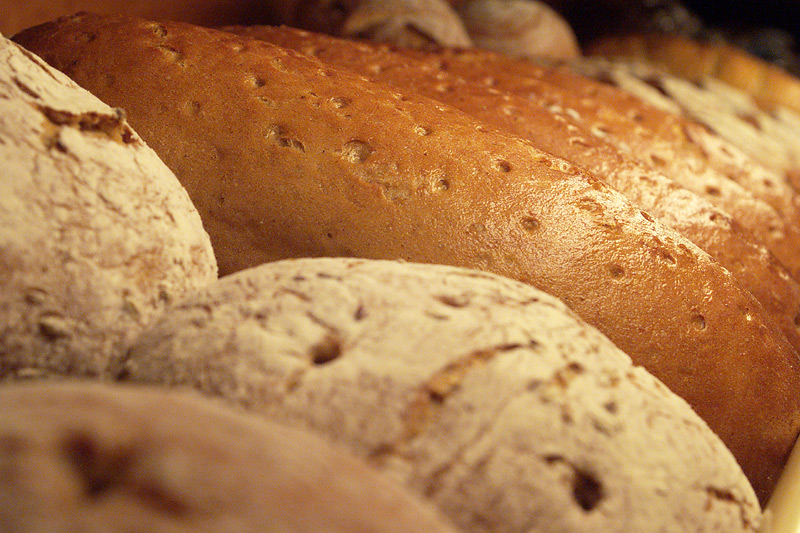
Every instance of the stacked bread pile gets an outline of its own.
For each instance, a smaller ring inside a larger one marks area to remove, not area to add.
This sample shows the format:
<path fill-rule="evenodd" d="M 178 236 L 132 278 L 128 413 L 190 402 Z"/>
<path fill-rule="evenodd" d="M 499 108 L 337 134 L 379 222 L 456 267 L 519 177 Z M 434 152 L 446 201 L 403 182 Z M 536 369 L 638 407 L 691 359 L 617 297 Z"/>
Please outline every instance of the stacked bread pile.
<path fill-rule="evenodd" d="M 672 89 L 659 91 L 662 106 L 623 90 L 623 80 L 652 80 L 621 61 L 553 65 L 476 48 L 430 48 L 431 36 L 403 18 L 376 23 L 367 1 L 354 8 L 369 29 L 423 49 L 338 38 L 287 27 L 241 26 L 213 29 L 182 23 L 86 14 L 65 17 L 2 40 L 0 152 L 8 163 L 0 195 L 2 273 L 0 360 L 0 527 L 17 530 L 122 527 L 133 518 L 147 529 L 399 531 L 756 531 L 800 429 L 800 206 L 792 159 L 764 161 L 721 134 Z M 484 20 L 492 2 L 460 4 L 460 21 Z M 317 20 L 336 20 L 318 9 Z"/>

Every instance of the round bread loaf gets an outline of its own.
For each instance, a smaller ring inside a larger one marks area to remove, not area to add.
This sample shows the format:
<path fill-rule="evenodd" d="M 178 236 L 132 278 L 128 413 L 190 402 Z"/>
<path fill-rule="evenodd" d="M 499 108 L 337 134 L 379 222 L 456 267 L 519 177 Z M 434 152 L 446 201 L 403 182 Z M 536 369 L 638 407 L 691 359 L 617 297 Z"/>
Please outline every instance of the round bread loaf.
<path fill-rule="evenodd" d="M 580 49 L 577 38 L 566 20 L 547 4 L 536 0 L 468 0 L 457 5 L 457 11 L 463 21 L 467 31 L 475 46 L 502 53 L 513 57 L 530 58 L 571 59 L 580 55 Z"/>
<path fill-rule="evenodd" d="M 293 4 L 284 8 L 285 15 L 281 23 L 327 34 L 362 38 L 414 47 L 425 47 L 433 45 L 472 46 L 471 41 L 461 20 L 446 0 L 297 0 L 290 2 L 282 0 L 277 5 Z"/>
<path fill-rule="evenodd" d="M 758 500 L 731 454 L 688 405 L 555 299 L 527 285 L 487 273 L 443 266 L 349 259 L 299 259 L 267 264 L 228 276 L 188 298 L 158 319 L 119 363 L 115 375 L 122 380 L 196 388 L 277 420 L 322 432 L 421 495 L 431 498 L 449 518 L 466 531 L 755 531 L 759 518 Z"/>
<path fill-rule="evenodd" d="M 421 503 L 359 461 L 310 434 L 238 413 L 194 394 L 181 394 L 151 389 L 80 383 L 6 385 L 0 388 L 0 530 L 17 532 L 186 531 L 222 532 L 243 531 L 297 532 L 301 531 L 442 532 L 455 531 L 427 505 Z"/>
<path fill-rule="evenodd" d="M 0 378 L 37 376 L 47 373 L 101 375 L 109 356 L 123 350 L 129 337 L 168 302 L 188 289 L 214 281 L 217 270 L 209 238 L 189 197 L 174 175 L 131 129 L 120 110 L 110 108 L 33 55 L 0 36 L 0 159 L 4 163 L 0 189 L 0 276 L 3 280 L 0 303 Z"/>

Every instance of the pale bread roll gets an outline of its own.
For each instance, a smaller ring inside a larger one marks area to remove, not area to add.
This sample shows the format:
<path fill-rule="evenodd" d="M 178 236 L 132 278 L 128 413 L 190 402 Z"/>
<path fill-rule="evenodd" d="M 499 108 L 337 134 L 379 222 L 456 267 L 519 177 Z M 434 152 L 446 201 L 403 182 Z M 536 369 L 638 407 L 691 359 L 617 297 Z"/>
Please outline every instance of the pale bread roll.
<path fill-rule="evenodd" d="M 193 394 L 181 394 L 152 389 L 81 383 L 6 385 L 0 389 L 0 530 L 19 532 L 106 532 L 110 531 L 185 532 L 317 532 L 455 532 L 433 510 L 346 453 L 305 432 L 244 415 Z"/>
<path fill-rule="evenodd" d="M 131 129 L 120 110 L 110 108 L 34 56 L 0 36 L 0 159 L 3 163 L 0 193 L 0 276 L 3 280 L 0 303 L 0 378 L 35 377 L 49 374 L 100 375 L 109 356 L 123 351 L 130 336 L 175 297 L 216 279 L 217 269 L 209 238 L 189 197 L 174 175 Z"/>
<path fill-rule="evenodd" d="M 443 513 L 466 531 L 504 532 L 519 531 L 755 531 L 759 520 L 758 500 L 731 454 L 689 406 L 551 296 L 526 285 L 491 274 L 452 267 L 354 259 L 300 259 L 267 264 L 226 277 L 175 306 L 146 331 L 118 366 L 118 379 L 196 389 L 283 422 L 319 431 L 438 505 Z"/>

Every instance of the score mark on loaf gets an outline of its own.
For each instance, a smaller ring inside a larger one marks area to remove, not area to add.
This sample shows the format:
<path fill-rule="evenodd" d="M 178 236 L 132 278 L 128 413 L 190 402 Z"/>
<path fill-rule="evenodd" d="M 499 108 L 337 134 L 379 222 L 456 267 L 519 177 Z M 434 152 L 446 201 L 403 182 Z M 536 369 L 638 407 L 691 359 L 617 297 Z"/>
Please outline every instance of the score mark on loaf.
<path fill-rule="evenodd" d="M 199 209 L 224 274 L 287 256 L 350 255 L 476 267 L 523 281 L 559 297 L 684 398 L 697 410 L 732 450 L 763 502 L 773 487 L 800 426 L 798 355 L 765 315 L 760 303 L 736 284 L 730 274 L 683 236 L 662 226 L 596 178 L 514 137 L 502 134 L 453 109 L 410 93 L 403 93 L 270 44 L 193 26 L 81 15 L 22 32 L 17 39 L 110 104 L 126 108 L 131 124 L 175 172 Z"/>

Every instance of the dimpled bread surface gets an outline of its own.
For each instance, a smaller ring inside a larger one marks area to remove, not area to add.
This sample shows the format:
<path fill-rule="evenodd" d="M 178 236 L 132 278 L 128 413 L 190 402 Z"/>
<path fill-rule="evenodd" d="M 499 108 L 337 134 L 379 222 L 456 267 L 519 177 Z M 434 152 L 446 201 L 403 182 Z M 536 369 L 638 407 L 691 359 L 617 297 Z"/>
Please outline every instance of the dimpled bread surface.
<path fill-rule="evenodd" d="M 222 28 L 237 34 L 260 39 L 316 57 L 324 61 L 405 90 L 411 90 L 457 108 L 504 130 L 528 139 L 539 148 L 585 168 L 622 193 L 640 208 L 687 237 L 731 272 L 739 283 L 759 300 L 796 350 L 800 350 L 800 335 L 797 324 L 800 307 L 800 286 L 788 273 L 785 267 L 736 219 L 707 200 L 653 169 L 639 163 L 594 134 L 569 112 L 555 110 L 529 98 L 499 91 L 488 85 L 454 75 L 441 66 L 440 54 L 433 52 L 412 53 L 394 47 L 361 41 L 346 40 L 287 27 L 254 25 Z"/>

